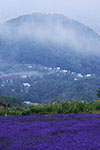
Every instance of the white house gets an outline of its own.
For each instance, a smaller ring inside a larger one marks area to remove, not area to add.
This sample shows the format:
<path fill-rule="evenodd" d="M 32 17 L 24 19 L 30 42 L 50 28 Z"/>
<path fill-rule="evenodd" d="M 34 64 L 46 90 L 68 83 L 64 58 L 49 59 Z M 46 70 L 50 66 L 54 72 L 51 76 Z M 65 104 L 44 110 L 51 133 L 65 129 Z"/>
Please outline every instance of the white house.
<path fill-rule="evenodd" d="M 29 87 L 32 86 L 28 83 L 23 83 L 24 87 Z"/>

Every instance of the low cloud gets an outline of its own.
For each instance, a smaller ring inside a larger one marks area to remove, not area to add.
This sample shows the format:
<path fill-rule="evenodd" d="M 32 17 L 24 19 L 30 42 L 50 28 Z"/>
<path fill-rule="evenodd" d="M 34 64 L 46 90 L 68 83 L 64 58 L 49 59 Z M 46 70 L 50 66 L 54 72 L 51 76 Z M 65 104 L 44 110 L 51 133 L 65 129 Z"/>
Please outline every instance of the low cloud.
<path fill-rule="evenodd" d="M 0 35 L 4 38 L 15 41 L 17 40 L 21 40 L 25 38 L 31 40 L 36 40 L 37 42 L 48 43 L 46 42 L 51 42 L 61 46 L 64 45 L 68 46 L 73 49 L 80 52 L 87 53 L 92 53 L 96 55 L 100 54 L 100 37 L 94 31 L 83 25 L 79 23 L 64 17 L 65 16 L 59 15 L 42 15 L 38 14 L 36 17 L 36 13 L 35 15 L 27 17 L 29 19 L 22 19 L 26 16 L 20 18 L 20 19 L 13 21 L 13 24 L 11 21 L 3 25 L 1 25 Z"/>

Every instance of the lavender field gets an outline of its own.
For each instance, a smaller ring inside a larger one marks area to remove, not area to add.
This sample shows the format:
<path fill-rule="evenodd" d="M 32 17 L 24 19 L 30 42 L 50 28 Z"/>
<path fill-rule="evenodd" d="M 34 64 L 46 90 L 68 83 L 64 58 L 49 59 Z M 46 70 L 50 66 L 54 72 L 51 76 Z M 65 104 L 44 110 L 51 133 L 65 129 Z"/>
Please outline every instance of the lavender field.
<path fill-rule="evenodd" d="M 15 116 L 4 117 L 0 117 L 0 150 L 100 150 L 100 114 L 71 114 L 65 115 L 56 114 L 52 115 L 39 115 L 21 116 L 13 117 Z"/>

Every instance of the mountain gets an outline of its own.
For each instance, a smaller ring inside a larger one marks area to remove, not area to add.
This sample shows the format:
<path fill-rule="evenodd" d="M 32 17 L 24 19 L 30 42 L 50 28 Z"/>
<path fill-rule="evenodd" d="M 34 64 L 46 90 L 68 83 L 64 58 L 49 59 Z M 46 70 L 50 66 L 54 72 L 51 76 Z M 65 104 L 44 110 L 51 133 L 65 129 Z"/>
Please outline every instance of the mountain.
<path fill-rule="evenodd" d="M 24 100 L 28 100 L 32 102 L 45 103 L 54 101 L 58 99 L 71 100 L 71 99 L 78 100 L 93 100 L 97 99 L 97 94 L 96 90 L 99 88 L 100 78 L 100 37 L 95 31 L 84 25 L 76 21 L 64 16 L 60 14 L 52 14 L 33 13 L 33 14 L 21 16 L 17 18 L 12 19 L 0 25 L 0 93 L 8 96 L 15 97 L 20 97 Z"/>
<path fill-rule="evenodd" d="M 59 14 L 55 14 L 51 15 L 52 14 L 33 13 L 33 14 L 21 16 L 17 18 L 13 19 L 10 20 L 5 23 L 0 25 L 0 67 L 1 70 L 5 64 L 9 64 L 12 65 L 18 63 L 35 64 L 39 64 L 50 67 L 55 67 L 59 66 L 63 69 L 65 69 L 76 72 L 81 72 L 79 73 L 85 74 L 90 73 L 99 75 L 100 73 L 100 68 L 99 70 L 100 62 L 100 36 L 94 31 L 88 27 L 74 20 L 72 20 L 64 16 Z"/>

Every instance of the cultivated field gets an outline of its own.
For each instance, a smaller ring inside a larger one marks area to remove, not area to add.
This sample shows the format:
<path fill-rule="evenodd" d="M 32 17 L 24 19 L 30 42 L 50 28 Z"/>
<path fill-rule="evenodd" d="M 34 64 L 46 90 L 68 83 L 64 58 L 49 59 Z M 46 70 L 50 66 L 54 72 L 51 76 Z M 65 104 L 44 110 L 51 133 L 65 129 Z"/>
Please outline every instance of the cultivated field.
<path fill-rule="evenodd" d="M 100 150 L 100 114 L 64 114 L 52 114 L 50 115 L 38 115 L 20 116 L 16 116 L 0 117 L 0 150 Z"/>

